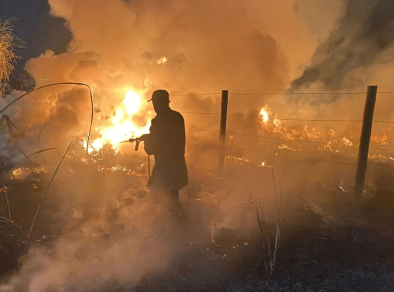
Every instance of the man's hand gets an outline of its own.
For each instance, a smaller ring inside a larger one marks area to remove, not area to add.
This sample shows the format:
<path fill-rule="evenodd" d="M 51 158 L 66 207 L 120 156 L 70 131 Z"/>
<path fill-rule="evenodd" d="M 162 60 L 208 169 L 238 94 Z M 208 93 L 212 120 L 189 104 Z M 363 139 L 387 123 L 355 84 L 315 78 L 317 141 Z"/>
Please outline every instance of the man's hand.
<path fill-rule="evenodd" d="M 142 135 L 139 139 L 139 140 L 143 141 L 147 141 L 146 140 L 149 136 L 149 134 L 146 134 Z"/>

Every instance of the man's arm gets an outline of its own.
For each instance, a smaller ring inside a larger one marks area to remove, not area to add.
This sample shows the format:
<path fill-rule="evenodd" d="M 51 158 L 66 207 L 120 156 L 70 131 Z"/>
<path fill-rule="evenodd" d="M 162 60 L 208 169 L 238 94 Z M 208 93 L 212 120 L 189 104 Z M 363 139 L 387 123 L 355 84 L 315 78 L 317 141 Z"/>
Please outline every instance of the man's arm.
<path fill-rule="evenodd" d="M 185 128 L 184 119 L 183 117 L 179 112 L 176 121 L 176 123 L 174 128 L 175 132 L 175 138 L 174 140 L 176 141 L 175 146 L 177 149 L 176 151 L 179 153 L 184 153 L 185 151 L 186 136 L 185 132 Z"/>
<path fill-rule="evenodd" d="M 144 142 L 144 146 L 145 152 L 149 155 L 155 155 L 159 153 L 162 148 L 162 143 L 161 134 L 157 126 L 157 124 L 156 126 L 152 120 L 152 124 L 150 128 L 150 134 L 143 135 L 141 138 Z"/>

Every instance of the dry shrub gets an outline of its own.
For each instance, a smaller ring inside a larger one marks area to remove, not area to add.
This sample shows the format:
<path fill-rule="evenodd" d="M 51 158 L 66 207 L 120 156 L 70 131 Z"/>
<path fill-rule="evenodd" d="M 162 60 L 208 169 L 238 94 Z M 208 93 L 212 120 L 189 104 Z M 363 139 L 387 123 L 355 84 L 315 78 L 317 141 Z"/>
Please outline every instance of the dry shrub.
<path fill-rule="evenodd" d="M 14 31 L 12 24 L 12 19 L 7 19 L 4 21 L 0 20 L 0 96 L 4 96 L 4 89 L 5 89 L 3 85 L 8 83 L 10 75 L 14 68 L 14 64 L 20 57 L 17 53 L 17 49 L 23 47 L 23 42 L 19 38 L 15 36 Z"/>

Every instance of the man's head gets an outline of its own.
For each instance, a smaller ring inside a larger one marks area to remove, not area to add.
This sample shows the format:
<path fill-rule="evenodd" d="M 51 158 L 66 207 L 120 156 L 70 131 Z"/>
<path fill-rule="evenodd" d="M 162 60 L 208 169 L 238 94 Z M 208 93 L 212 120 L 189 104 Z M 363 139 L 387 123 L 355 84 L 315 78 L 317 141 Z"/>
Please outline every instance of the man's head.
<path fill-rule="evenodd" d="M 148 101 L 152 101 L 155 112 L 158 113 L 163 112 L 169 109 L 169 104 L 170 102 L 169 97 L 169 93 L 165 90 L 156 90 L 152 95 L 152 99 Z"/>

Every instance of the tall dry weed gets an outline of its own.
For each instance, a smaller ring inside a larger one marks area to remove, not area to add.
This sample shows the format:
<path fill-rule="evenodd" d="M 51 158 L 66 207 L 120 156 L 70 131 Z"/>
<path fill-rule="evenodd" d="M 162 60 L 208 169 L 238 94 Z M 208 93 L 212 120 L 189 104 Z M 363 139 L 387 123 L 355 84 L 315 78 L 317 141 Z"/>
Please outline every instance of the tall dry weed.
<path fill-rule="evenodd" d="M 5 85 L 8 84 L 9 80 L 11 74 L 14 69 L 14 64 L 20 57 L 17 52 L 18 48 L 23 48 L 23 43 L 14 33 L 14 28 L 12 24 L 12 19 L 7 19 L 3 21 L 0 19 L 0 97 L 3 97 L 5 92 Z"/>

